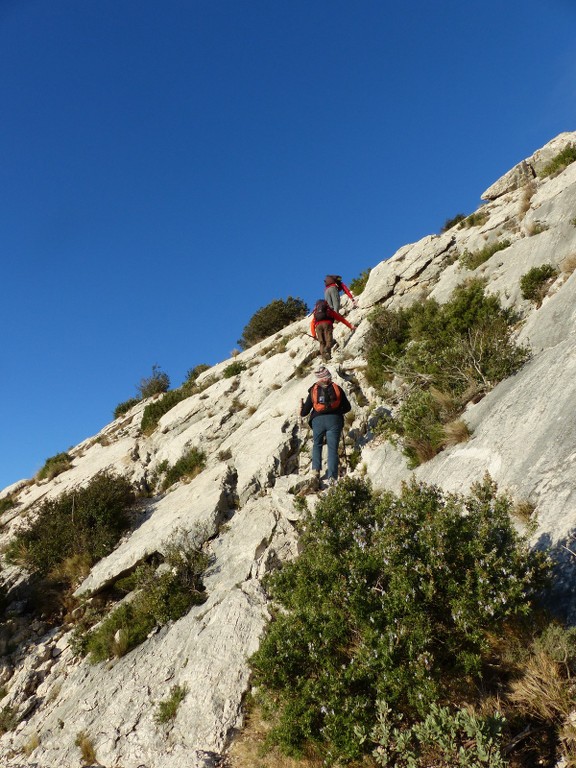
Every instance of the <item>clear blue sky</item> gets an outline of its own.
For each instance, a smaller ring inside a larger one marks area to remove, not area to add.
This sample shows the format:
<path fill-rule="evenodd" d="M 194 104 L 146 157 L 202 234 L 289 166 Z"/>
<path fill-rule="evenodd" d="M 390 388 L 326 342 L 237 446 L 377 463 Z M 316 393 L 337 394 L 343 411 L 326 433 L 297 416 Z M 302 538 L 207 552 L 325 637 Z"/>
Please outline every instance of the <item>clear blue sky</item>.
<path fill-rule="evenodd" d="M 477 209 L 481 193 L 507 170 L 562 131 L 576 129 L 576 8 L 573 0 L 485 0 L 481 3 L 365 0 L 0 0 L 0 207 L 2 370 L 0 377 L 0 488 L 34 473 L 53 455 L 96 433 L 111 420 L 115 405 L 137 394 L 136 384 L 158 364 L 178 387 L 191 367 L 227 358 L 254 312 L 274 299 L 298 295 L 310 304 L 322 294 L 324 273 L 336 271 L 349 281 L 405 244 L 439 231 L 447 218 Z"/>

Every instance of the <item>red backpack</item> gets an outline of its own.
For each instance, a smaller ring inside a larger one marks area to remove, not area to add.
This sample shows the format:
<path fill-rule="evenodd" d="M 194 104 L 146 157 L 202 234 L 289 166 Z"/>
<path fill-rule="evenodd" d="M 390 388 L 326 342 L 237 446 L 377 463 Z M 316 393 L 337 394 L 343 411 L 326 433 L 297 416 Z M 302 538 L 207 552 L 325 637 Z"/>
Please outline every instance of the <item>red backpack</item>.
<path fill-rule="evenodd" d="M 328 312 L 329 305 L 326 300 L 321 299 L 316 302 L 313 313 L 315 322 L 317 322 L 330 319 Z"/>

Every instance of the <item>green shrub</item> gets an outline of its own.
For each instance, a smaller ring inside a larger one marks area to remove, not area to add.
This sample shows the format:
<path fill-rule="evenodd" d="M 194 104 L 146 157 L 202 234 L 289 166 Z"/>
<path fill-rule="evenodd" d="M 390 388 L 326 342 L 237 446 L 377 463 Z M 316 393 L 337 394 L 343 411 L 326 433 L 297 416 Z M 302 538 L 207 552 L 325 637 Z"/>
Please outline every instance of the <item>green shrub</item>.
<path fill-rule="evenodd" d="M 537 175 L 542 178 L 557 175 L 561 172 L 569 165 L 576 160 L 576 145 L 572 144 L 568 144 L 565 148 L 556 155 Z"/>
<path fill-rule="evenodd" d="M 165 490 L 182 478 L 192 479 L 204 469 L 206 462 L 206 457 L 203 451 L 195 448 L 191 448 L 171 467 L 167 469 L 162 485 L 162 490 Z"/>
<path fill-rule="evenodd" d="M 505 768 L 509 765 L 503 755 L 501 746 L 504 718 L 498 713 L 492 716 L 481 718 L 463 708 L 453 712 L 447 707 L 432 704 L 426 718 L 408 728 L 402 726 L 401 717 L 395 716 L 385 702 L 378 702 L 377 723 L 370 738 L 377 743 L 374 755 L 378 765 L 399 768 L 428 768 L 431 764 L 436 768 Z"/>
<path fill-rule="evenodd" d="M 557 276 L 558 272 L 551 264 L 545 264 L 539 267 L 534 267 L 522 276 L 520 280 L 520 286 L 523 298 L 534 302 L 539 305 L 546 294 L 550 281 Z"/>
<path fill-rule="evenodd" d="M 9 706 L 5 706 L 0 711 L 0 735 L 15 729 L 19 722 L 18 712 L 17 712 L 16 708 Z"/>
<path fill-rule="evenodd" d="M 516 372 L 529 358 L 529 350 L 512 341 L 512 324 L 515 319 L 510 310 L 502 309 L 497 296 L 485 294 L 483 281 L 473 280 L 467 284 L 457 287 L 448 302 L 442 305 L 432 299 L 398 310 L 379 308 L 370 316 L 371 327 L 366 337 L 367 381 L 382 391 L 395 376 L 409 384 L 409 395 L 405 397 L 394 420 L 387 422 L 384 428 L 387 438 L 395 434 L 401 437 L 404 451 L 413 466 L 431 458 L 450 441 L 445 428 L 460 415 L 469 400 L 480 393 L 489 391 L 500 381 Z"/>
<path fill-rule="evenodd" d="M 169 697 L 166 700 L 159 702 L 157 712 L 154 719 L 159 724 L 163 724 L 169 722 L 174 719 L 180 704 L 185 697 L 188 691 L 186 686 L 175 685 L 171 688 Z"/>
<path fill-rule="evenodd" d="M 67 452 L 63 452 L 47 459 L 44 465 L 37 475 L 37 480 L 51 480 L 58 475 L 72 467 L 72 458 Z"/>
<path fill-rule="evenodd" d="M 170 380 L 168 374 L 162 371 L 159 366 L 156 364 L 152 366 L 152 373 L 150 377 L 143 378 L 137 388 L 139 390 L 141 399 L 145 399 L 152 396 L 166 392 L 170 386 Z"/>
<path fill-rule="evenodd" d="M 442 306 L 432 298 L 402 310 L 379 309 L 370 317 L 371 327 L 367 335 L 367 366 L 366 375 L 370 383 L 381 387 L 394 376 L 400 376 L 412 384 L 425 389 L 432 387 L 444 392 L 463 397 L 466 392 L 487 391 L 500 381 L 518 370 L 528 358 L 528 350 L 515 344 L 511 339 L 513 315 L 509 310 L 502 309 L 497 296 L 485 294 L 483 281 L 474 280 L 456 288 L 448 302 Z"/>
<path fill-rule="evenodd" d="M 10 561 L 20 563 L 32 571 L 45 576 L 66 560 L 75 556 L 87 556 L 92 563 L 110 553 L 129 524 L 127 511 L 134 501 L 134 493 L 127 479 L 103 472 L 95 476 L 86 487 L 64 493 L 60 497 L 43 501 L 31 527 L 17 534 L 8 547 L 7 556 Z"/>
<path fill-rule="evenodd" d="M 352 280 L 349 287 L 354 296 L 359 296 L 364 290 L 366 286 L 371 270 L 369 267 L 368 269 L 364 270 L 360 275 Z"/>
<path fill-rule="evenodd" d="M 140 402 L 142 398 L 131 398 L 125 401 L 118 404 L 114 410 L 113 416 L 115 420 L 116 419 L 128 412 L 132 408 Z"/>
<path fill-rule="evenodd" d="M 226 367 L 223 371 L 223 378 L 230 378 L 237 375 L 246 370 L 246 364 L 240 361 L 234 361 Z"/>
<path fill-rule="evenodd" d="M 460 213 L 453 217 L 454 218 L 447 219 L 441 229 L 442 234 L 466 219 L 466 214 Z"/>
<path fill-rule="evenodd" d="M 145 435 L 149 435 L 154 431 L 163 415 L 170 411 L 176 405 L 189 395 L 182 389 L 176 389 L 165 393 L 162 397 L 146 405 L 144 409 L 140 425 L 141 430 Z"/>
<path fill-rule="evenodd" d="M 404 487 L 400 496 L 385 492 L 379 497 L 361 480 L 346 478 L 324 497 L 305 521 L 299 558 L 272 575 L 266 587 L 279 607 L 258 650 L 250 660 L 263 711 L 275 720 L 270 738 L 288 753 L 297 754 L 309 745 L 316 748 L 328 766 L 358 758 L 370 748 L 368 736 L 378 723 L 378 701 L 385 701 L 409 728 L 425 719 L 434 704 L 449 699 L 457 707 L 479 695 L 484 686 L 496 686 L 500 661 L 491 638 L 500 637 L 533 612 L 535 599 L 549 578 L 549 565 L 544 554 L 532 551 L 509 520 L 510 500 L 498 494 L 489 478 L 474 487 L 468 496 L 443 495 L 439 489 L 414 483 Z M 483 671 L 490 669 L 490 685 L 483 679 Z"/>
<path fill-rule="evenodd" d="M 474 270 L 489 259 L 496 253 L 509 247 L 511 243 L 509 240 L 498 241 L 477 251 L 473 252 L 465 251 L 459 256 L 459 260 L 462 265 L 470 270 Z"/>
<path fill-rule="evenodd" d="M 16 503 L 12 495 L 8 495 L 1 499 L 0 500 L 0 515 L 9 510 L 15 507 Z"/>
<path fill-rule="evenodd" d="M 278 299 L 259 309 L 252 317 L 244 329 L 241 337 L 237 342 L 240 348 L 244 350 L 282 329 L 291 323 L 304 317 L 308 314 L 308 307 L 302 299 L 289 296 L 286 300 Z"/>
<path fill-rule="evenodd" d="M 489 214 L 487 210 L 483 209 L 479 209 L 479 210 L 471 214 L 464 219 L 462 223 L 465 228 L 470 228 L 476 226 L 482 226 L 489 219 Z"/>
<path fill-rule="evenodd" d="M 206 598 L 202 581 L 202 576 L 208 564 L 208 557 L 192 543 L 190 536 L 186 536 L 179 541 L 175 540 L 166 547 L 165 567 L 158 569 L 149 564 L 139 566 L 134 573 L 135 594 L 132 600 L 124 602 L 118 607 L 95 628 L 87 633 L 80 626 L 74 640 L 75 652 L 89 656 L 91 663 L 97 663 L 109 658 L 122 656 L 146 640 L 151 631 L 156 627 L 178 619 L 187 613 L 192 605 L 202 604 Z"/>
<path fill-rule="evenodd" d="M 183 388 L 193 388 L 195 384 L 197 379 L 201 374 L 207 370 L 209 370 L 210 366 L 206 364 L 198 364 L 187 372 L 185 380 L 183 384 Z"/>

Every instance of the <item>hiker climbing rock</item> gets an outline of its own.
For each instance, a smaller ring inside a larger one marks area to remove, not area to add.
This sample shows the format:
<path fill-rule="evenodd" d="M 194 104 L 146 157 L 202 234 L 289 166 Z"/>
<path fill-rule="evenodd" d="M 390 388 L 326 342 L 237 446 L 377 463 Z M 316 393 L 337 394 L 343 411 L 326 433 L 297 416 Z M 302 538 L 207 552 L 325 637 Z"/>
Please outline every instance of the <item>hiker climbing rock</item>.
<path fill-rule="evenodd" d="M 341 275 L 326 275 L 324 282 L 325 284 L 325 290 L 324 297 L 332 310 L 339 312 L 340 308 L 340 291 L 344 292 L 350 299 L 354 308 L 358 306 L 355 298 L 350 290 L 342 281 Z"/>
<path fill-rule="evenodd" d="M 322 450 L 325 438 L 328 451 L 326 476 L 329 487 L 338 480 L 338 446 L 344 423 L 344 414 L 351 410 L 351 405 L 345 393 L 341 387 L 333 383 L 331 373 L 324 365 L 315 371 L 316 382 L 308 391 L 308 395 L 305 401 L 301 400 L 300 416 L 309 416 L 309 421 L 313 434 L 312 467 L 313 473 L 312 490 L 320 490 L 320 473 L 322 466 Z"/>
<path fill-rule="evenodd" d="M 343 323 L 352 330 L 356 330 L 356 328 L 337 312 L 331 309 L 326 300 L 319 299 L 316 303 L 312 315 L 310 330 L 311 336 L 319 341 L 320 349 L 320 353 L 324 362 L 328 361 L 331 357 L 331 350 L 334 345 L 333 332 L 334 321 Z"/>

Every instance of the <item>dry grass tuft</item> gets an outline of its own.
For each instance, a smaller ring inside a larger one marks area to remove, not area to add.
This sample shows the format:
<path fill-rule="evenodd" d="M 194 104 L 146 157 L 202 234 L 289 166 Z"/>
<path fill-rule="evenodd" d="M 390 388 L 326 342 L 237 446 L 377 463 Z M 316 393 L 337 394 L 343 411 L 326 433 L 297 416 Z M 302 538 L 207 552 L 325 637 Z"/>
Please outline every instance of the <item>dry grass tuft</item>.
<path fill-rule="evenodd" d="M 538 650 L 526 663 L 523 676 L 512 684 L 510 699 L 522 712 L 540 721 L 567 721 L 574 707 L 573 696 L 570 685 L 562 673 L 559 665 L 543 650 Z"/>
<path fill-rule="evenodd" d="M 443 426 L 444 437 L 443 442 L 443 447 L 450 447 L 469 440 L 471 433 L 467 423 L 461 419 L 456 419 Z"/>
<path fill-rule="evenodd" d="M 559 265 L 561 272 L 568 275 L 573 273 L 576 269 L 576 252 L 566 256 L 560 263 Z"/>

